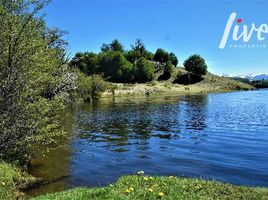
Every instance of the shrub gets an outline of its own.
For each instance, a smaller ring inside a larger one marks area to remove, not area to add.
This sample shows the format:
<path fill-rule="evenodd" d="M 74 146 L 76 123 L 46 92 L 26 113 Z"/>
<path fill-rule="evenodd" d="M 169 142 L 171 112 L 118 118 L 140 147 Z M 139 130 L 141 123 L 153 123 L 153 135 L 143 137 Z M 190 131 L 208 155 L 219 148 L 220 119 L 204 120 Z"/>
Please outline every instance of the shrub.
<path fill-rule="evenodd" d="M 183 72 L 179 71 L 178 72 L 176 78 L 180 78 L 183 74 Z"/>
<path fill-rule="evenodd" d="M 111 85 L 104 80 L 101 75 L 94 75 L 89 77 L 79 71 L 76 71 L 77 77 L 76 84 L 77 82 L 76 93 L 76 98 L 81 99 L 85 102 L 88 103 L 92 101 L 92 100 L 96 100 L 100 97 L 102 92 L 104 92 L 109 89 L 113 89 Z"/>
<path fill-rule="evenodd" d="M 91 74 L 97 73 L 98 67 L 97 69 L 98 65 L 97 54 L 96 54 L 92 52 L 88 52 L 84 53 L 77 53 L 73 59 L 71 60 L 70 64 L 71 66 L 79 69 L 84 73 L 88 75 L 93 75 Z"/>
<path fill-rule="evenodd" d="M 154 71 L 154 65 L 150 62 L 148 61 L 144 58 L 140 58 L 137 62 L 135 66 L 135 80 L 138 82 L 142 82 L 142 83 L 146 82 L 151 81 L 153 80 L 155 76 Z"/>
<path fill-rule="evenodd" d="M 100 97 L 102 92 L 104 92 L 109 89 L 111 89 L 112 86 L 107 83 L 100 75 L 93 75 L 91 78 L 91 96 L 92 100 L 96 100 Z"/>
<path fill-rule="evenodd" d="M 83 99 L 84 102 L 90 102 L 92 95 L 92 80 L 87 76 L 79 71 L 76 72 L 77 76 L 76 85 L 77 85 L 76 90 L 76 94 L 78 99 Z"/>
<path fill-rule="evenodd" d="M 102 72 L 107 79 L 112 81 L 115 82 L 129 82 L 133 77 L 133 65 L 128 61 L 126 59 L 122 53 L 117 51 L 118 52 L 111 52 L 100 54 L 99 58 L 100 72 Z"/>
<path fill-rule="evenodd" d="M 157 49 L 157 50 L 154 56 L 154 61 L 162 63 L 167 63 L 169 60 L 169 56 L 168 51 L 167 53 L 164 49 L 160 49 L 161 48 Z"/>
<path fill-rule="evenodd" d="M 174 64 L 175 68 L 178 64 L 178 59 L 175 54 L 171 52 L 169 55 L 170 60 L 173 66 Z"/>
<path fill-rule="evenodd" d="M 184 65 L 185 69 L 189 72 L 200 75 L 205 75 L 207 72 L 207 66 L 204 59 L 200 56 L 195 54 L 195 55 L 190 56 L 186 61 L 185 59 Z"/>
<path fill-rule="evenodd" d="M 171 62 L 172 61 L 168 61 L 166 65 L 165 66 L 164 71 L 164 75 L 163 73 L 165 80 L 166 78 L 166 80 L 170 78 L 172 73 L 173 73 L 173 66 Z"/>
<path fill-rule="evenodd" d="M 16 190 L 15 179 L 19 179 L 21 175 L 20 174 L 19 170 L 18 170 L 14 168 L 9 164 L 4 163 L 0 161 L 0 199 L 11 200 L 17 199 L 16 198 L 15 194 Z"/>
<path fill-rule="evenodd" d="M 203 77 L 202 76 L 190 73 L 185 73 L 187 74 L 179 74 L 177 75 L 177 79 L 173 81 L 175 82 L 172 83 L 176 83 L 185 85 L 194 84 L 199 82 L 203 80 Z"/>

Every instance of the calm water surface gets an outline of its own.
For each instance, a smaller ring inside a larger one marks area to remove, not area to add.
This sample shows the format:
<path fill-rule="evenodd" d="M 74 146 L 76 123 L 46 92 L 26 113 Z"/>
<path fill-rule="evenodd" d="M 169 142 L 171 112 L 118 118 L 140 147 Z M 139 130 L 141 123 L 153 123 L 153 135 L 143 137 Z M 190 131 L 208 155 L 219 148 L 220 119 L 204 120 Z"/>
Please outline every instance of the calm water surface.
<path fill-rule="evenodd" d="M 74 112 L 74 119 L 69 119 L 66 123 L 73 136 L 69 143 L 56 151 L 51 153 L 47 159 L 37 159 L 33 161 L 32 174 L 40 177 L 51 178 L 67 174 L 71 176 L 59 182 L 42 187 L 31 192 L 33 194 L 55 191 L 76 186 L 102 186 L 116 181 L 121 175 L 134 174 L 141 169 L 151 175 L 172 175 L 190 177 L 201 177 L 205 179 L 214 179 L 239 185 L 260 186 L 268 186 L 268 90 L 255 91 L 202 95 L 179 96 L 173 97 L 118 98 L 103 100 L 93 105 L 83 105 Z"/>

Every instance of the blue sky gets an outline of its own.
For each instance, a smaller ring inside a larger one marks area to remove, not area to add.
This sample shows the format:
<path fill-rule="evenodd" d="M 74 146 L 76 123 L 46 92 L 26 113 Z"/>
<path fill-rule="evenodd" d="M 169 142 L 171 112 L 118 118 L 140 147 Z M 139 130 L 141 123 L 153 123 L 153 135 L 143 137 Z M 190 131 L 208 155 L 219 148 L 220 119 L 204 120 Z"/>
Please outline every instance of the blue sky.
<path fill-rule="evenodd" d="M 130 44 L 133 44 L 137 38 L 141 38 L 145 44 L 147 48 L 153 52 L 158 48 L 163 48 L 176 54 L 179 59 L 179 65 L 181 66 L 186 58 L 192 54 L 197 53 L 204 57 L 207 62 L 209 71 L 219 74 L 224 73 L 231 74 L 268 73 L 268 34 L 266 34 L 267 39 L 261 42 L 256 40 L 256 34 L 253 34 L 250 44 L 267 44 L 266 48 L 252 48 L 232 49 L 228 45 L 232 43 L 231 38 L 229 38 L 226 48 L 222 49 L 218 47 L 222 37 L 228 18 L 232 12 L 236 12 L 238 16 L 243 20 L 240 26 L 247 25 L 250 29 L 252 22 L 259 26 L 262 24 L 268 24 L 268 1 L 236 1 L 222 0 L 206 1 L 190 0 L 186 1 L 164 0 L 54 0 L 45 8 L 47 24 L 50 26 L 58 27 L 69 32 L 66 38 L 69 43 L 69 49 L 72 54 L 83 51 L 90 51 L 99 52 L 100 46 L 104 43 L 108 43 L 115 39 L 119 39 L 124 45 L 126 49 L 130 49 Z"/>

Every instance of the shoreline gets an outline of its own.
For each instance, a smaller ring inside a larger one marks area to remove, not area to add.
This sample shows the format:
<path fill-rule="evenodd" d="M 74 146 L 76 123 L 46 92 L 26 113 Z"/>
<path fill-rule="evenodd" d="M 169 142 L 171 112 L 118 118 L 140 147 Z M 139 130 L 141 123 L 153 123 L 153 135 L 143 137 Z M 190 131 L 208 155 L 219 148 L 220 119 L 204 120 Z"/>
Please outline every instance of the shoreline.
<path fill-rule="evenodd" d="M 268 188 L 262 187 L 257 187 L 237 186 L 232 184 L 220 182 L 213 180 L 208 180 L 170 176 L 149 176 L 142 174 L 138 175 L 133 175 L 120 177 L 119 180 L 114 183 L 104 187 L 78 187 L 60 192 L 42 195 L 33 198 L 33 200 L 62 199 L 84 200 L 89 199 L 101 200 L 102 199 L 168 199 L 267 199 L 268 195 Z M 144 173 L 143 170 L 137 173 Z"/>
<path fill-rule="evenodd" d="M 223 93 L 232 92 L 247 91 L 256 90 L 256 88 L 244 88 L 240 89 L 232 88 L 208 87 L 193 85 L 187 86 L 171 84 L 167 86 L 164 85 L 167 83 L 161 83 L 156 86 L 151 86 L 147 84 L 115 84 L 117 88 L 116 89 L 104 92 L 101 95 L 101 99 L 105 98 L 124 97 L 136 97 L 157 96 L 162 96 L 166 95 L 169 96 L 190 95 L 208 94 L 211 93 Z"/>

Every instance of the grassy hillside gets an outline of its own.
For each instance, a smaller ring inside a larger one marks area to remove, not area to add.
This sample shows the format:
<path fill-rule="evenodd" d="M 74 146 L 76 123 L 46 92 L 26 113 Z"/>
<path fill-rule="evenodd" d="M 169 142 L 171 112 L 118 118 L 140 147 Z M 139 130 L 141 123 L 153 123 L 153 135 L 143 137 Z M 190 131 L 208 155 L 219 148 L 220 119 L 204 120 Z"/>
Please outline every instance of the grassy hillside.
<path fill-rule="evenodd" d="M 79 188 L 63 192 L 36 197 L 32 200 L 89 200 L 102 200 L 106 199 L 121 200 L 155 200 L 159 199 L 174 200 L 206 200 L 211 199 L 234 200 L 232 199 L 263 200 L 268 199 L 268 189 L 254 188 L 234 186 L 229 184 L 225 184 L 213 181 L 206 181 L 195 179 L 190 179 L 170 177 L 158 177 L 136 176 L 127 176 L 121 178 L 116 184 L 101 188 Z"/>
<path fill-rule="evenodd" d="M 184 69 L 180 67 L 177 67 L 172 74 L 171 78 L 166 81 L 157 81 L 158 77 L 164 72 L 160 70 L 156 75 L 155 80 L 149 83 L 139 84 L 114 84 L 115 88 L 112 92 L 111 90 L 104 93 L 103 96 L 105 97 L 113 95 L 118 96 L 133 95 L 156 94 L 164 93 L 177 94 L 197 93 L 218 92 L 230 91 L 241 90 L 250 90 L 255 88 L 248 84 L 238 81 L 227 78 L 222 77 L 208 73 L 201 82 L 195 84 L 187 85 L 177 84 L 173 83 L 177 76 L 178 72 L 185 73 Z"/>

